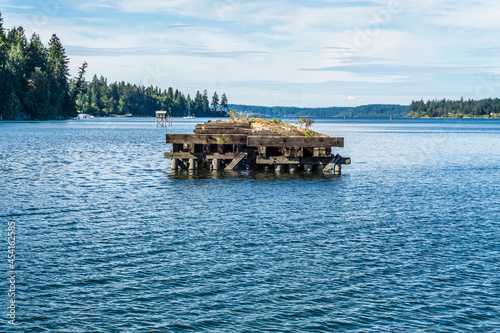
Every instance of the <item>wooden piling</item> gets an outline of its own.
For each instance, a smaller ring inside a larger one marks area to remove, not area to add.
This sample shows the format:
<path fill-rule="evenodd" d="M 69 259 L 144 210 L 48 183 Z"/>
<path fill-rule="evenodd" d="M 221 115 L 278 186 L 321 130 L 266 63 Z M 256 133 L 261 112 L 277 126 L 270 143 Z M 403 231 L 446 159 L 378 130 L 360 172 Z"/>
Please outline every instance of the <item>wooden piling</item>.
<path fill-rule="evenodd" d="M 189 162 L 188 170 L 195 170 L 196 168 L 196 159 L 192 158 L 191 159 L 190 157 Z"/>
<path fill-rule="evenodd" d="M 335 164 L 334 170 L 334 174 L 337 175 L 341 175 L 341 165 L 339 164 Z"/>
<path fill-rule="evenodd" d="M 217 171 L 219 171 L 220 167 L 220 159 L 212 159 L 212 170 Z"/>
<path fill-rule="evenodd" d="M 178 159 L 176 158 L 172 158 L 171 161 L 171 170 L 173 171 L 177 171 L 178 169 Z"/>

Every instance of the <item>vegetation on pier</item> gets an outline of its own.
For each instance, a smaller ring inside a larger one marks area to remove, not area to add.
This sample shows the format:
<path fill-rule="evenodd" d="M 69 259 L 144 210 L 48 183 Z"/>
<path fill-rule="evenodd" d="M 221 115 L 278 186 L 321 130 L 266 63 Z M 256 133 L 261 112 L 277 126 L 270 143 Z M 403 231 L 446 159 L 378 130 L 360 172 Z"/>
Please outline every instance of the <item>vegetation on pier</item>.
<path fill-rule="evenodd" d="M 241 123 L 250 123 L 253 129 L 272 132 L 285 136 L 294 136 L 317 137 L 325 137 L 325 135 L 314 131 L 309 128 L 314 124 L 314 120 L 301 117 L 297 119 L 297 124 L 295 125 L 291 124 L 290 120 L 283 121 L 276 117 L 271 120 L 261 118 L 257 116 L 248 117 L 242 115 L 237 118 L 238 114 L 235 109 L 229 112 L 230 118 L 227 122 L 236 124 Z"/>
<path fill-rule="evenodd" d="M 465 101 L 462 97 L 461 100 L 455 101 L 445 99 L 441 100 L 435 100 L 424 102 L 423 100 L 419 101 L 413 101 L 410 107 L 409 118 L 433 117 L 456 118 L 461 118 L 466 117 L 475 118 L 482 117 L 486 118 L 495 117 L 500 117 L 500 99 L 496 98 L 495 99 L 469 100 L 471 99 Z"/>

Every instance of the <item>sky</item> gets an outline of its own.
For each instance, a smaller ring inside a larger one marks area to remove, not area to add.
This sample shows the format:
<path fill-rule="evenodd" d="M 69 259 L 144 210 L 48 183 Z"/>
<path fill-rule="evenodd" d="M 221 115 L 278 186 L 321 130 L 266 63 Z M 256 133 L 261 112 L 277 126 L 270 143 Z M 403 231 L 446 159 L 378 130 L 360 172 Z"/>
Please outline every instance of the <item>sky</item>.
<path fill-rule="evenodd" d="M 282 0 L 211 0 L 100 0 L 96 1 L 74 0 L 0 0 L 0 6 L 5 28 L 22 26 L 29 37 L 33 32 L 38 33 L 46 45 L 54 32 L 60 38 L 70 59 L 70 73 L 76 76 L 78 67 L 85 61 L 89 64 L 86 77 L 89 81 L 94 75 L 107 77 L 108 82 L 123 81 L 147 86 L 172 87 L 192 96 L 198 91 L 226 93 L 231 104 L 310 107 L 351 106 L 370 104 L 410 104 L 412 100 L 446 99 L 476 99 L 500 97 L 500 0 L 420 0 L 356 1 L 312 0 L 308 1 Z"/>

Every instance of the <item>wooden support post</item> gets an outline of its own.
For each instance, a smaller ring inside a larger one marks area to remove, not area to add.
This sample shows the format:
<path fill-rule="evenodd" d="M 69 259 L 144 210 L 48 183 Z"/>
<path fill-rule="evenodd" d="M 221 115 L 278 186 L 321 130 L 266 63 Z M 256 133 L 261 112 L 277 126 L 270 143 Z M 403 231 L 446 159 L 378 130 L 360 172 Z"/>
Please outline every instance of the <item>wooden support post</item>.
<path fill-rule="evenodd" d="M 307 172 L 312 172 L 313 168 L 311 164 L 307 164 L 305 165 L 304 166 L 304 171 Z"/>
<path fill-rule="evenodd" d="M 171 170 L 173 171 L 177 171 L 178 169 L 178 159 L 176 158 L 172 158 L 171 161 Z"/>
<path fill-rule="evenodd" d="M 213 159 L 212 162 L 212 170 L 217 171 L 220 169 L 220 159 Z"/>
<path fill-rule="evenodd" d="M 335 164 L 334 170 L 334 174 L 337 175 L 341 175 L 341 165 L 339 164 Z"/>
<path fill-rule="evenodd" d="M 276 164 L 275 167 L 275 171 L 276 173 L 280 173 L 283 172 L 283 165 L 279 164 Z"/>
<path fill-rule="evenodd" d="M 194 158 L 190 159 L 189 160 L 189 165 L 188 170 L 195 170 L 196 168 L 196 159 L 192 159 Z"/>
<path fill-rule="evenodd" d="M 298 166 L 296 165 L 289 165 L 289 172 L 292 173 L 296 173 L 298 169 Z"/>

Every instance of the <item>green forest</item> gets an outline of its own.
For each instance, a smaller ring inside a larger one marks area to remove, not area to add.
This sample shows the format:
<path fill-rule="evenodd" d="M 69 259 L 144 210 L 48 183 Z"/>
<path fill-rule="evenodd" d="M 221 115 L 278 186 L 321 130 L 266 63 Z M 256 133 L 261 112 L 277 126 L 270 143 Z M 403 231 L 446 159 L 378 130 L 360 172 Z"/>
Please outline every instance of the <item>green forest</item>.
<path fill-rule="evenodd" d="M 227 112 L 228 100 L 224 93 L 220 98 L 216 91 L 210 99 L 206 90 L 202 94 L 198 91 L 193 99 L 172 88 L 164 90 L 157 87 L 145 87 L 123 82 L 108 84 L 106 78 L 94 76 L 91 82 L 86 82 L 84 76 L 88 63 L 83 63 L 76 78 L 70 78 L 69 67 L 69 59 L 61 42 L 57 35 L 53 34 L 46 48 L 39 37 L 35 32 L 28 41 L 23 27 L 15 27 L 11 30 L 3 28 L 3 19 L 0 12 L 0 120 L 32 120 L 65 119 L 77 116 L 78 112 L 89 113 L 95 115 L 119 115 L 154 116 L 156 110 L 167 110 L 173 116 L 185 116 L 189 107 L 191 116 L 225 116 Z"/>
<path fill-rule="evenodd" d="M 445 99 L 441 100 L 435 100 L 424 102 L 423 100 L 419 101 L 413 101 L 410 106 L 410 110 L 408 114 L 408 118 L 417 118 L 426 117 L 461 118 L 466 117 L 475 118 L 482 117 L 487 118 L 500 116 L 500 99 L 496 98 L 495 99 L 469 100 L 464 101 L 462 97 L 459 101 L 454 101 Z"/>
<path fill-rule="evenodd" d="M 91 82 L 84 82 L 81 91 L 77 96 L 76 103 L 78 110 L 84 113 L 101 116 L 122 115 L 147 116 L 154 116 L 156 110 L 164 110 L 173 116 L 185 116 L 189 109 L 190 115 L 201 116 L 222 117 L 226 115 L 228 106 L 228 100 L 224 92 L 220 98 L 216 91 L 210 99 L 206 90 L 201 94 L 198 90 L 193 100 L 189 95 L 186 96 L 176 89 L 170 88 L 163 90 L 157 87 L 145 87 L 123 82 L 115 82 L 108 84 L 107 78 L 94 76 Z"/>
<path fill-rule="evenodd" d="M 23 28 L 19 27 L 7 30 L 3 26 L 3 19 L 0 13 L 0 115 L 2 119 L 24 120 L 29 119 L 62 119 L 75 116 L 77 112 L 75 102 L 85 69 L 85 64 L 81 68 L 80 75 L 71 82 L 69 81 L 68 58 L 59 38 L 54 34 L 51 38 L 46 49 L 38 34 L 33 34 L 28 42 Z"/>
<path fill-rule="evenodd" d="M 274 107 L 250 106 L 244 105 L 229 105 L 229 109 L 235 109 L 240 113 L 247 113 L 251 115 L 255 115 L 273 117 L 297 117 L 301 116 L 308 117 L 360 118 L 373 118 L 382 117 L 405 118 L 409 111 L 409 107 L 400 105 L 383 105 L 375 104 L 373 105 L 369 105 L 354 107 L 335 107 L 313 108 L 283 107 L 276 106 Z"/>

